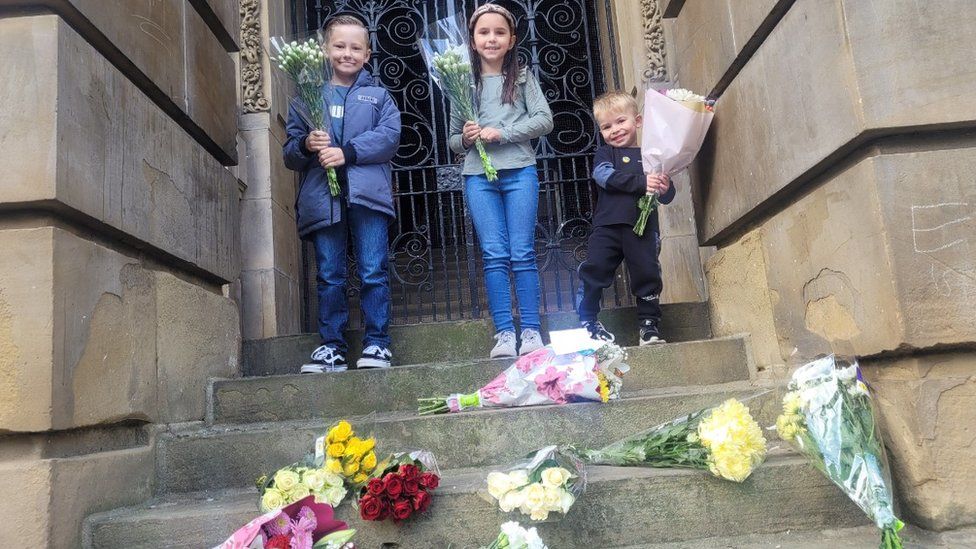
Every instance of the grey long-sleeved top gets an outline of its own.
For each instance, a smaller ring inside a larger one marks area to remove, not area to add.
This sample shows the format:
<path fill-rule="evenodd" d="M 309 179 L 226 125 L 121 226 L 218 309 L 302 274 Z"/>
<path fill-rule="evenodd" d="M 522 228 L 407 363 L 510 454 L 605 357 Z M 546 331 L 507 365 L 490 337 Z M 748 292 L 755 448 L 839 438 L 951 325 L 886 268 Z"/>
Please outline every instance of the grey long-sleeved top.
<path fill-rule="evenodd" d="M 497 170 L 527 167 L 536 164 L 536 157 L 530 140 L 548 134 L 553 128 L 552 113 L 537 80 L 531 73 L 523 69 L 517 80 L 517 93 L 513 104 L 502 103 L 503 75 L 482 76 L 482 88 L 477 116 L 479 126 L 499 129 L 502 135 L 501 143 L 486 143 L 485 147 L 492 160 L 493 165 Z M 449 145 L 453 152 L 465 155 L 462 175 L 484 174 L 479 155 L 475 147 L 463 148 L 461 130 L 465 121 L 452 105 Z"/>

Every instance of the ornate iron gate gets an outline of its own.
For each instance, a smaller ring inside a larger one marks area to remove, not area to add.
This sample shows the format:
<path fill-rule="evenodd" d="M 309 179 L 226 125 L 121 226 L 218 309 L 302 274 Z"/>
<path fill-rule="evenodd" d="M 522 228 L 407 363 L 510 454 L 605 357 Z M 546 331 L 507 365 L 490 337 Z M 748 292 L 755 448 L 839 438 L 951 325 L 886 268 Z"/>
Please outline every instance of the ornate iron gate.
<path fill-rule="evenodd" d="M 372 56 L 368 67 L 393 94 L 402 114 L 401 144 L 394 162 L 394 195 L 397 218 L 390 230 L 391 286 L 394 324 L 480 318 L 485 310 L 481 253 L 464 205 L 459 163 L 448 147 L 449 104 L 430 80 L 415 39 L 431 23 L 447 15 L 447 4 L 468 14 L 484 0 L 292 0 L 294 28 L 313 31 L 335 14 L 352 14 L 365 21 L 370 34 Z M 519 60 L 537 75 L 554 114 L 554 131 L 536 142 L 540 188 L 536 241 L 542 289 L 543 311 L 571 311 L 579 283 L 576 270 L 585 253 L 585 240 L 590 231 L 591 205 L 589 178 L 597 132 L 590 113 L 593 98 L 604 90 L 595 2 L 591 0 L 513 0 L 500 3 L 512 10 L 518 20 Z M 314 332 L 316 305 L 314 255 L 307 246 L 303 254 L 305 277 L 306 328 Z M 608 307 L 633 304 L 622 276 L 603 300 Z M 359 282 L 351 277 L 349 296 L 357 302 Z M 350 303 L 351 325 L 358 323 L 358 307 Z"/>

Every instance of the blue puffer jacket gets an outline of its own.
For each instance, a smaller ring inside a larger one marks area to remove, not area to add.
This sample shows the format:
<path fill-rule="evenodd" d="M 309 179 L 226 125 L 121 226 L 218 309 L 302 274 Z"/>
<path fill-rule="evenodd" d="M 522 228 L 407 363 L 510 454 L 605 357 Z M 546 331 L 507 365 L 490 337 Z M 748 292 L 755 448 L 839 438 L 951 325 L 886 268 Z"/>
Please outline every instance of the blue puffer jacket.
<path fill-rule="evenodd" d="M 398 148 L 401 128 L 400 113 L 391 95 L 364 68 L 346 96 L 343 121 L 343 142 L 339 143 L 345 156 L 346 166 L 340 169 L 340 179 L 348 179 L 348 203 L 363 206 L 390 216 L 395 216 L 392 194 L 392 171 L 390 162 Z M 328 179 L 316 156 L 305 149 L 304 142 L 310 129 L 291 106 L 286 129 L 287 139 L 283 147 L 284 165 L 290 169 L 302 173 L 296 205 L 297 221 L 299 236 L 305 238 L 317 230 L 341 221 L 341 197 L 332 197 L 329 190 Z"/>

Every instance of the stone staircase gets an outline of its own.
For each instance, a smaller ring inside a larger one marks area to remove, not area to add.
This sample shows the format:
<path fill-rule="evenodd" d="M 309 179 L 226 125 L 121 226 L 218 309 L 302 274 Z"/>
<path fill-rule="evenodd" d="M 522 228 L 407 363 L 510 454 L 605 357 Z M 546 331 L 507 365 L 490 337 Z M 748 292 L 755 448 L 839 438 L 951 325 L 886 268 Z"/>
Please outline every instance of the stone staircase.
<path fill-rule="evenodd" d="M 430 514 L 397 526 L 387 523 L 363 523 L 347 503 L 339 507 L 338 515 L 360 531 L 356 541 L 362 548 L 475 548 L 490 541 L 507 517 L 480 494 L 486 473 L 541 446 L 563 443 L 602 444 L 730 397 L 755 397 L 748 403 L 760 424 L 771 425 L 779 411 L 782 387 L 752 381 L 747 343 L 743 338 L 708 339 L 703 305 L 665 306 L 664 336 L 674 343 L 648 348 L 628 348 L 631 372 L 619 402 L 479 411 L 462 414 L 422 417 L 416 415 L 416 397 L 476 389 L 510 364 L 509 360 L 482 360 L 490 343 L 487 321 L 396 327 L 394 352 L 399 366 L 386 371 L 351 371 L 335 375 L 301 376 L 292 373 L 318 340 L 313 336 L 295 336 L 245 344 L 245 371 L 253 377 L 215 380 L 209 386 L 210 406 L 206 422 L 170 426 L 156 435 L 155 499 L 143 505 L 90 516 L 85 526 L 87 547 L 212 547 L 257 513 L 254 478 L 300 459 L 334 419 L 355 417 L 357 430 L 372 431 L 384 450 L 423 448 L 433 451 L 444 475 Z M 603 467 L 589 468 L 587 491 L 567 516 L 538 526 L 550 548 L 652 547 L 662 543 L 688 543 L 687 547 L 706 547 L 708 538 L 853 527 L 867 521 L 839 490 L 776 439 L 771 439 L 771 458 L 742 486 L 719 480 L 699 471 Z M 636 344 L 634 311 L 625 309 L 608 313 L 606 323 L 624 345 Z M 571 315 L 551 315 L 545 319 L 549 330 L 574 325 Z"/>

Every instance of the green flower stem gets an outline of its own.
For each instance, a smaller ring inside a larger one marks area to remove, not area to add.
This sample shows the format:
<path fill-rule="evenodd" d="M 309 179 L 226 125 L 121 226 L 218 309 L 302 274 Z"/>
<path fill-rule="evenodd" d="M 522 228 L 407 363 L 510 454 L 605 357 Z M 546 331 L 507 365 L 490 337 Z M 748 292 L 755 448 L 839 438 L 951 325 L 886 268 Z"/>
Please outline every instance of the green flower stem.
<path fill-rule="evenodd" d="M 486 549 L 507 549 L 510 547 L 509 540 L 506 534 L 500 533 L 498 537 Z"/>
<path fill-rule="evenodd" d="M 697 441 L 697 430 L 704 411 L 690 415 L 678 421 L 661 426 L 651 431 L 597 450 L 589 449 L 571 450 L 584 461 L 591 464 L 597 464 L 623 466 L 637 466 L 670 468 L 674 467 L 700 469 L 708 470 L 708 453 Z"/>
<path fill-rule="evenodd" d="M 429 398 L 418 398 L 419 407 L 418 411 L 420 415 L 440 414 L 447 413 L 451 411 L 448 405 L 448 401 L 450 397 L 431 397 Z M 477 391 L 473 393 L 460 395 L 458 400 L 462 410 L 468 408 L 475 408 L 480 406 L 480 396 Z"/>
<path fill-rule="evenodd" d="M 340 193 L 340 188 L 338 183 L 337 174 L 335 168 L 330 167 L 326 169 L 326 171 L 329 181 L 330 194 L 334 197 L 338 196 Z"/>
<path fill-rule="evenodd" d="M 904 525 L 899 521 L 895 526 L 884 528 L 882 531 L 882 541 L 879 549 L 903 549 L 903 543 L 898 533 L 898 532 Z"/>
<path fill-rule="evenodd" d="M 633 227 L 633 231 L 637 236 L 642 236 L 645 230 L 647 222 L 649 219 L 650 213 L 656 209 L 659 203 L 657 194 L 647 193 L 638 200 L 638 207 L 640 211 L 638 218 Z"/>
<path fill-rule="evenodd" d="M 891 489 L 887 482 L 876 483 L 874 479 L 886 477 L 879 468 L 884 468 L 882 444 L 878 437 L 870 396 L 850 390 L 851 384 L 838 382 L 832 399 L 826 405 L 806 412 L 804 419 L 804 427 L 793 441 L 821 472 L 842 489 L 872 520 L 877 521 L 879 517 L 893 517 L 893 505 Z M 828 464 L 822 453 L 825 446 L 810 429 L 809 424 L 831 425 L 836 424 L 839 428 L 836 434 L 832 435 L 840 445 L 836 455 Z M 881 549 L 901 549 L 903 545 L 898 532 L 905 524 L 895 519 L 888 524 L 881 525 L 882 530 Z M 859 489 L 855 484 L 866 477 L 869 485 L 866 489 Z"/>
<path fill-rule="evenodd" d="M 483 167 L 485 171 L 486 179 L 489 181 L 496 181 L 498 178 L 497 171 L 494 167 L 491 160 L 484 147 L 483 141 L 480 138 L 475 141 L 475 145 L 479 153 Z"/>

